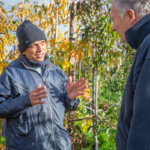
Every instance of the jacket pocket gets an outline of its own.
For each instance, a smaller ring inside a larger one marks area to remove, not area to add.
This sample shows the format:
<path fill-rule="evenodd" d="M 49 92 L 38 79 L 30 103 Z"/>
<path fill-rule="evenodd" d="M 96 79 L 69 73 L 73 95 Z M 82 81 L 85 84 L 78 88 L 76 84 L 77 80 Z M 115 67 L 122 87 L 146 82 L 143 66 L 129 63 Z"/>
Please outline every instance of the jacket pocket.
<path fill-rule="evenodd" d="M 13 99 L 14 98 L 21 96 L 23 96 L 30 92 L 31 91 L 20 82 L 18 82 L 14 81 L 12 84 L 11 91 Z"/>
<path fill-rule="evenodd" d="M 23 84 L 16 82 L 14 82 L 13 89 L 13 93 L 15 94 L 14 97 L 16 97 L 20 95 L 25 95 L 25 94 L 30 92 L 28 88 L 26 88 Z"/>
<path fill-rule="evenodd" d="M 26 148 L 26 147 L 30 145 L 30 147 L 33 147 L 34 139 L 35 139 L 34 136 L 36 132 L 35 128 L 30 124 L 28 123 L 23 123 L 25 124 L 12 125 L 8 125 L 6 131 L 7 146 L 8 146 L 10 150 L 12 147 L 18 149 L 18 150 L 22 150 Z"/>
<path fill-rule="evenodd" d="M 30 92 L 25 86 L 24 88 L 24 85 L 20 83 L 15 82 L 14 85 L 19 88 L 23 90 L 23 91 Z"/>

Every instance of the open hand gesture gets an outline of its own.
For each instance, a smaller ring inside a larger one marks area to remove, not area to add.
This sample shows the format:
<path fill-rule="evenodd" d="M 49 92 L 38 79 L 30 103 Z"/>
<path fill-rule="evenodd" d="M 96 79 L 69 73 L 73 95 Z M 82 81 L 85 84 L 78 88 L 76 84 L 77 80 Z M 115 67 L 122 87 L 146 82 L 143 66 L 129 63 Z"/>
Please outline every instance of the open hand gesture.
<path fill-rule="evenodd" d="M 83 95 L 85 95 L 85 90 L 87 87 L 85 84 L 88 82 L 83 78 L 74 83 L 72 83 L 72 78 L 70 75 L 68 78 L 68 82 L 66 88 L 67 94 L 70 99 L 74 99 L 78 96 Z"/>

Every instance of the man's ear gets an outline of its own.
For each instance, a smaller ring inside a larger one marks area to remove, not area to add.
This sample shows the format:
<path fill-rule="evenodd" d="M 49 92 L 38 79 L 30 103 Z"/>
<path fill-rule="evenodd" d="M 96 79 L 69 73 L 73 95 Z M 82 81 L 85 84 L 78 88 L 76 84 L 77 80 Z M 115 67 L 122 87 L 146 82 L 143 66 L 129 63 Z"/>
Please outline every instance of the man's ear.
<path fill-rule="evenodd" d="M 129 19 L 129 23 L 132 25 L 135 23 L 136 19 L 136 15 L 134 10 L 132 9 L 128 9 L 126 12 L 127 15 Z"/>

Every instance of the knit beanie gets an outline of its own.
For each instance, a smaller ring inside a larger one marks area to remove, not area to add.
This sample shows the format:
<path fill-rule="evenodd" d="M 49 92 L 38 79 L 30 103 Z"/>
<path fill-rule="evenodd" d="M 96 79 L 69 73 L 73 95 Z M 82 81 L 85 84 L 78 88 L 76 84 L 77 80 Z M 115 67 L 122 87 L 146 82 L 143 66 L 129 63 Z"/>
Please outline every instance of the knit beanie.
<path fill-rule="evenodd" d="M 45 40 L 46 42 L 46 37 L 43 31 L 35 25 L 29 20 L 25 20 L 17 29 L 17 37 L 19 42 L 18 46 L 19 50 L 21 53 L 25 51 L 28 46 L 29 46 L 33 43 L 40 40 Z"/>

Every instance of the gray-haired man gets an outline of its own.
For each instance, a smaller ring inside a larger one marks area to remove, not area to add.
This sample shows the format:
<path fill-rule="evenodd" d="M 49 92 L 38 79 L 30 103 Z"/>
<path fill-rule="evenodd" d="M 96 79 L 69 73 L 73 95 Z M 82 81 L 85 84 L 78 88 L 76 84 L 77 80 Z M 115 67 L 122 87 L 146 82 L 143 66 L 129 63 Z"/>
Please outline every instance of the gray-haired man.
<path fill-rule="evenodd" d="M 117 130 L 116 141 L 117 150 L 150 150 L 150 13 L 150 0 L 114 0 L 112 6 L 111 13 L 111 17 L 113 21 L 113 25 L 112 30 L 118 32 L 120 36 L 121 42 L 127 42 L 132 48 L 136 49 L 136 52 L 132 67 L 126 84 L 119 117 Z"/>

